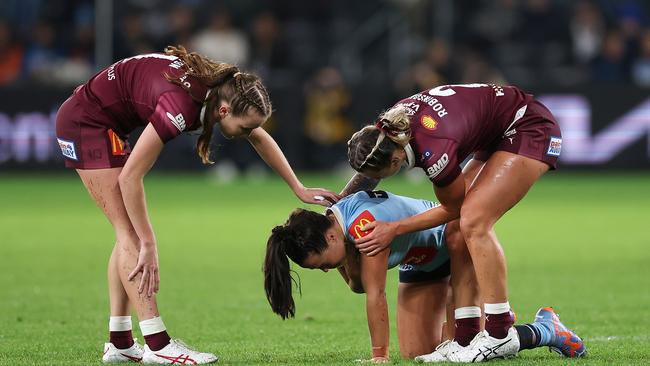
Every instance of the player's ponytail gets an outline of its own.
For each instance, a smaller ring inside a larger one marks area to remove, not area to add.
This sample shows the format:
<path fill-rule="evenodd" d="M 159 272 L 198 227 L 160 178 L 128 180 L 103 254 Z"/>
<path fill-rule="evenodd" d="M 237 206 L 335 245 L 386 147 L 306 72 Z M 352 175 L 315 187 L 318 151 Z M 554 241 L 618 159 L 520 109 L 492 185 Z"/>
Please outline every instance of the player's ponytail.
<path fill-rule="evenodd" d="M 381 114 L 375 124 L 366 126 L 362 129 L 354 134 L 348 142 L 348 156 L 349 162 L 352 168 L 359 172 L 366 170 L 379 171 L 390 165 L 391 158 L 396 148 L 406 146 L 409 142 L 411 134 L 410 123 L 407 110 L 404 106 L 397 105 Z"/>
<path fill-rule="evenodd" d="M 294 282 L 300 291 L 300 280 L 293 278 L 288 258 L 300 266 L 311 253 L 320 253 L 328 246 L 324 235 L 326 230 L 333 224 L 325 215 L 297 208 L 290 216 L 288 220 L 284 225 L 274 227 L 267 243 L 267 249 L 263 267 L 265 292 L 272 310 L 283 319 L 295 316 L 295 304 L 292 293 Z"/>
<path fill-rule="evenodd" d="M 292 283 L 297 282 L 299 288 L 299 282 L 295 281 L 291 275 L 289 262 L 285 250 L 287 243 L 288 230 L 283 226 L 276 226 L 272 231 L 267 243 L 267 248 L 263 271 L 264 271 L 264 284 L 266 295 L 272 310 L 284 319 L 295 316 L 295 304 L 292 295 Z"/>
<path fill-rule="evenodd" d="M 227 101 L 231 107 L 232 116 L 242 116 L 253 110 L 265 118 L 271 117 L 272 107 L 269 95 L 260 78 L 252 74 L 241 72 L 237 66 L 225 63 L 213 61 L 195 52 L 189 52 L 182 46 L 167 46 L 164 52 L 168 55 L 176 56 L 183 61 L 187 68 L 187 74 L 201 81 L 209 89 L 208 96 L 198 96 L 190 95 L 199 102 L 204 103 L 205 111 L 202 115 L 203 130 L 197 142 L 197 151 L 204 164 L 212 164 L 210 157 L 210 144 L 215 124 L 218 120 L 217 110 L 221 101 Z M 184 87 L 182 78 L 165 75 L 169 81 Z"/>

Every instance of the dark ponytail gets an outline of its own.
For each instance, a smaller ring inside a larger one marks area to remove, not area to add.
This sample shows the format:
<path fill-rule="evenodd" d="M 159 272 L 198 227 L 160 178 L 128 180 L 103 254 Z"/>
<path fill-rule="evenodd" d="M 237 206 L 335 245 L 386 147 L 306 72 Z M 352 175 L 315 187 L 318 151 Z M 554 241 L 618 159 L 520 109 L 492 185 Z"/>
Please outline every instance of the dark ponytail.
<path fill-rule="evenodd" d="M 268 241 L 263 270 L 264 274 L 264 284 L 266 295 L 272 310 L 284 319 L 295 316 L 295 305 L 292 294 L 293 282 L 300 289 L 300 281 L 293 278 L 288 258 L 301 267 L 309 254 L 319 254 L 327 248 L 327 242 L 325 238 L 325 232 L 333 223 L 324 215 L 301 209 L 296 209 L 284 225 L 274 227 Z"/>

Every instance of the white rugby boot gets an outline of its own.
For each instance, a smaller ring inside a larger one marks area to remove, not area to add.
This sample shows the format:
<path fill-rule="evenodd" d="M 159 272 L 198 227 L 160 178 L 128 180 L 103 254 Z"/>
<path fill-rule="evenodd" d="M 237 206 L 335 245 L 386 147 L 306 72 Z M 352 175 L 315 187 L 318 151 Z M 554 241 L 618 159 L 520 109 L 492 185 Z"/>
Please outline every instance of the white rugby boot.
<path fill-rule="evenodd" d="M 496 358 L 508 358 L 516 356 L 519 350 L 520 344 L 518 334 L 514 327 L 511 327 L 506 337 L 502 339 L 493 338 L 485 330 L 478 333 L 468 346 L 459 351 L 447 356 L 449 361 L 457 363 L 467 363 L 484 362 Z"/>
<path fill-rule="evenodd" d="M 142 360 L 144 364 L 172 364 L 185 365 L 208 364 L 217 362 L 219 358 L 215 355 L 210 353 L 203 353 L 191 349 L 181 341 L 172 339 L 169 344 L 160 350 L 156 351 L 152 351 L 146 344 L 144 347 L 144 352 Z"/>
<path fill-rule="evenodd" d="M 137 343 L 137 339 L 134 339 L 134 344 L 130 348 L 126 349 L 119 349 L 111 343 L 105 343 L 104 348 L 104 352 L 102 358 L 102 363 L 110 363 L 133 362 L 140 362 L 143 357 L 143 348 Z"/>
<path fill-rule="evenodd" d="M 430 363 L 449 362 L 448 355 L 455 353 L 465 348 L 454 340 L 446 340 L 437 346 L 434 352 L 416 357 L 414 361 L 421 363 Z"/>

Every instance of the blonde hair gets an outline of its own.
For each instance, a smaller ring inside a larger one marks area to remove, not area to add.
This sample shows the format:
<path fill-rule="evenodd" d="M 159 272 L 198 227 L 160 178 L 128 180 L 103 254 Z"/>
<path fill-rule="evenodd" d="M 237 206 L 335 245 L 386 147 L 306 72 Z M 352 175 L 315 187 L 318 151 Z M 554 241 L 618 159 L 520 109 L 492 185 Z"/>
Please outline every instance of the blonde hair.
<path fill-rule="evenodd" d="M 389 166 L 392 155 L 395 149 L 399 147 L 405 147 L 409 142 L 411 134 L 410 121 L 407 108 L 399 104 L 382 113 L 374 125 L 367 125 L 353 135 L 348 142 L 348 156 L 349 162 L 352 168 L 359 172 L 367 169 L 377 171 Z"/>

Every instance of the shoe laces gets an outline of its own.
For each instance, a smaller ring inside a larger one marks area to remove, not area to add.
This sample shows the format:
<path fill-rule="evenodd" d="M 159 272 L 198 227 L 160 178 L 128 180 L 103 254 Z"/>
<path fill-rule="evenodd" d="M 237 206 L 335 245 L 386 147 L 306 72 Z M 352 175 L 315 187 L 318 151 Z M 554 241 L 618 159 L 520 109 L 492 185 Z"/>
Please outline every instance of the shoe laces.
<path fill-rule="evenodd" d="M 435 351 L 441 350 L 441 351 L 448 347 L 448 345 L 453 341 L 448 339 L 439 344 L 435 349 Z"/>
<path fill-rule="evenodd" d="M 185 342 L 179 339 L 175 339 L 174 342 L 178 345 L 183 348 L 187 351 L 198 353 L 201 353 L 197 351 L 192 347 L 188 346 Z"/>
<path fill-rule="evenodd" d="M 469 349 L 473 348 L 479 343 L 486 339 L 487 339 L 487 331 L 483 330 L 484 331 L 479 332 L 472 340 L 468 346 Z"/>

